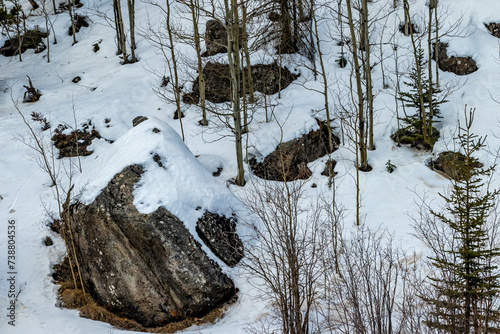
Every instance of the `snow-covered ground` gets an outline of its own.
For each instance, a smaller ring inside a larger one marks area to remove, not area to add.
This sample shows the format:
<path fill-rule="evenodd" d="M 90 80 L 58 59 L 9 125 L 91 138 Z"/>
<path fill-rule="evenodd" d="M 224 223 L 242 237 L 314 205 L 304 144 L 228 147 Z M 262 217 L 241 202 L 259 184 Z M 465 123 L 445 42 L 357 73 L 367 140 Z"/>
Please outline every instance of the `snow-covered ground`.
<path fill-rule="evenodd" d="M 229 131 L 201 127 L 198 122 L 202 115 L 195 107 L 188 108 L 183 119 L 186 149 L 181 141 L 179 121 L 173 119 L 174 105 L 159 99 L 151 89 L 161 84 L 154 72 L 165 74 L 165 58 L 139 33 L 137 37 L 137 52 L 140 62 L 123 66 L 115 52 L 115 33 L 90 7 L 111 8 L 111 1 L 88 0 L 78 12 L 91 16 L 92 23 L 77 34 L 78 43 L 72 46 L 72 37 L 67 35 L 69 17 L 66 12 L 53 17 L 58 44 L 50 46 L 50 64 L 46 60 L 46 51 L 35 55 L 32 49 L 23 54 L 23 59 L 0 57 L 0 333 L 67 334 L 124 332 L 103 323 L 80 318 L 77 310 L 61 309 L 51 274 L 53 265 L 61 261 L 65 250 L 63 241 L 47 227 L 47 211 L 57 211 L 50 179 L 39 167 L 30 148 L 27 129 L 13 105 L 14 100 L 26 117 L 35 110 L 48 118 L 54 129 L 58 124 L 79 125 L 91 121 L 103 138 L 94 140 L 91 148 L 95 153 L 81 159 L 83 173 L 75 176 L 76 187 L 83 188 L 82 201 L 91 201 L 115 174 L 131 163 L 145 163 L 147 172 L 135 191 L 135 202 L 140 212 L 149 213 L 162 205 L 175 214 L 192 230 L 201 212 L 197 206 L 228 214 L 251 187 L 239 189 L 225 182 L 236 176 L 234 145 Z M 422 251 L 421 243 L 413 237 L 410 216 L 418 210 L 417 194 L 438 200 L 437 194 L 447 189 L 450 181 L 429 169 L 426 164 L 431 155 L 452 148 L 459 118 L 463 120 L 464 105 L 477 109 L 473 130 L 477 135 L 486 136 L 489 152 L 483 150 L 478 157 L 486 166 L 495 163 L 495 151 L 500 147 L 499 127 L 500 105 L 492 99 L 500 100 L 500 40 L 489 34 L 483 23 L 500 22 L 500 2 L 489 0 L 441 0 L 438 5 L 447 15 L 443 26 L 456 25 L 462 36 L 445 37 L 450 55 L 473 56 L 480 70 L 466 77 L 440 72 L 441 83 L 454 83 L 458 88 L 441 108 L 443 119 L 438 125 L 441 136 L 432 153 L 397 146 L 389 137 L 397 126 L 394 96 L 394 65 L 392 45 L 383 45 L 384 69 L 389 88 L 383 90 L 381 65 L 374 66 L 375 108 L 375 151 L 369 151 L 368 156 L 373 171 L 359 175 L 362 198 L 362 218 L 368 226 L 387 228 L 407 248 Z M 266 124 L 263 110 L 257 110 L 248 135 L 249 153 L 266 155 L 272 151 L 281 138 L 280 125 L 284 131 L 282 140 L 287 141 L 318 127 L 314 117 L 325 119 L 324 112 L 317 113 L 324 105 L 323 96 L 307 88 L 321 89 L 321 85 L 299 61 L 299 57 L 293 57 L 284 61 L 302 73 L 298 80 L 281 93 L 274 120 Z M 216 324 L 187 329 L 186 333 L 238 333 L 267 313 L 266 307 L 242 276 L 239 268 L 231 269 L 219 262 L 240 289 L 238 300 Z M 354 224 L 355 193 L 355 157 L 352 144 L 347 140 L 332 156 L 338 162 L 336 169 L 337 200 L 346 210 L 345 226 Z M 7 232 L 13 220 L 16 228 L 16 255 L 15 266 L 17 285 L 25 284 L 16 306 L 16 327 L 8 325 L 8 297 Z M 410 69 L 409 39 L 398 33 L 390 37 L 403 16 L 400 6 L 398 11 L 374 25 L 373 39 L 378 41 L 383 30 L 384 41 L 399 44 L 399 72 Z M 337 83 L 349 80 L 349 70 L 339 68 L 335 62 L 341 48 L 333 41 L 323 43 L 333 107 Z M 326 157 L 309 164 L 313 174 L 306 184 L 306 195 L 313 199 L 329 191 L 327 178 L 321 175 Z M 158 9 L 138 1 L 136 12 L 137 25 L 143 32 L 149 20 L 155 25 L 159 22 Z M 42 94 L 40 101 L 30 104 L 22 102 L 27 74 Z M 412 13 L 417 23 L 427 14 L 424 0 L 416 0 L 412 2 Z M 375 11 L 389 12 L 392 0 L 377 0 L 370 5 Z M 251 58 L 253 63 L 270 62 L 272 55 L 260 51 Z M 186 45 L 179 45 L 182 54 L 188 59 L 195 59 L 195 50 Z M 151 151 L 159 154 L 166 169 L 158 169 L 150 158 Z M 326 28 L 333 25 L 331 18 L 321 23 L 321 35 L 328 40 Z M 132 129 L 132 120 L 140 114 L 150 119 Z M 44 25 L 43 18 L 34 16 L 28 20 L 28 26 Z M 393 174 L 387 173 L 385 164 L 389 159 L 397 168 Z M 46 247 L 42 241 L 48 235 L 55 241 L 54 246 Z M 183 77 L 195 78 L 195 70 L 183 70 Z M 219 178 L 210 175 L 219 167 L 224 167 Z M 100 40 L 100 50 L 95 54 L 92 45 Z M 41 134 L 40 124 L 32 122 L 32 126 Z M 340 137 L 340 124 L 335 121 L 336 132 Z M 76 75 L 83 79 L 77 83 L 71 82 Z M 211 115 L 212 124 L 218 124 L 216 117 Z M 155 127 L 162 131 L 157 134 L 150 131 Z M 500 188 L 500 177 L 493 184 Z M 0 37 L 1 46 L 7 37 Z M 49 143 L 47 131 L 44 140 Z"/>

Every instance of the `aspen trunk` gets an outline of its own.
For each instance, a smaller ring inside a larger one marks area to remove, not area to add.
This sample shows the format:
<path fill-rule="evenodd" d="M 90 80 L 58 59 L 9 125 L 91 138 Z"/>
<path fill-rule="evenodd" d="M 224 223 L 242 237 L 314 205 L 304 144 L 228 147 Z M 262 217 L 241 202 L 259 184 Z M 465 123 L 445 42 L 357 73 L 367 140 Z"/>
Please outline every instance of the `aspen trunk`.
<path fill-rule="evenodd" d="M 432 19 L 433 1 L 431 0 L 429 7 L 429 13 L 428 32 L 428 36 L 427 41 L 428 39 L 428 86 L 429 92 L 428 96 L 429 110 L 429 116 L 428 123 L 427 127 L 429 128 L 429 137 L 433 136 L 432 135 L 432 123 L 434 111 L 433 108 L 433 98 L 432 65 Z"/>
<path fill-rule="evenodd" d="M 178 75 L 176 58 L 174 45 L 173 38 L 173 33 L 171 28 L 170 19 L 170 0 L 166 0 L 166 7 L 167 5 L 166 14 L 167 14 L 166 19 L 167 29 L 169 40 L 169 48 L 171 52 L 171 71 L 173 72 L 174 82 L 174 93 L 176 105 L 177 110 L 176 110 L 180 125 L 182 140 L 185 141 L 184 130 L 183 132 L 182 113 L 180 103 L 181 99 L 180 95 L 179 80 Z"/>
<path fill-rule="evenodd" d="M 248 40 L 247 29 L 246 25 L 247 19 L 247 13 L 245 3 L 242 3 L 242 16 L 243 14 L 242 27 L 243 30 L 242 35 L 242 44 L 246 62 L 246 66 L 247 74 L 246 74 L 248 86 L 248 92 L 249 96 L 248 103 L 254 103 L 255 101 L 254 95 L 253 80 L 251 70 L 250 53 L 249 55 Z"/>
<path fill-rule="evenodd" d="M 233 111 L 233 116 L 235 139 L 237 162 L 237 167 L 238 171 L 236 179 L 236 184 L 239 186 L 244 186 L 245 182 L 244 176 L 243 159 L 242 134 L 240 100 L 241 64 L 240 60 L 239 39 L 239 28 L 238 5 L 237 0 L 231 0 L 230 7 L 228 1 L 228 0 L 224 1 L 226 9 L 228 40 L 228 57 L 231 79 L 231 87 L 232 89 L 231 96 Z"/>
<path fill-rule="evenodd" d="M 200 124 L 207 127 L 208 123 L 206 116 L 206 112 L 205 81 L 203 71 L 203 66 L 201 54 L 200 39 L 198 24 L 199 22 L 199 13 L 198 4 L 195 4 L 193 0 L 190 0 L 190 4 L 193 24 L 195 49 L 197 54 L 198 78 L 199 89 L 200 99 L 200 104 L 202 111 L 202 120 Z"/>
<path fill-rule="evenodd" d="M 131 52 L 131 62 L 133 63 L 137 62 L 135 51 L 136 46 L 135 43 L 135 0 L 127 0 L 128 11 L 129 15 L 130 34 Z"/>
<path fill-rule="evenodd" d="M 352 9 L 350 0 L 346 0 L 348 16 L 349 25 L 351 36 L 353 52 L 353 58 L 356 81 L 356 87 L 358 99 L 357 113 L 358 125 L 358 129 L 356 132 L 358 136 L 359 156 L 359 164 L 358 168 L 362 171 L 369 171 L 370 169 L 367 160 L 367 151 L 365 139 L 365 128 L 364 103 L 362 87 L 362 81 L 360 67 L 359 63 L 356 37 L 354 29 L 354 25 L 352 15 Z"/>
<path fill-rule="evenodd" d="M 321 72 L 320 72 L 323 82 L 323 87 L 324 103 L 326 115 L 326 120 L 329 139 L 329 152 L 332 152 L 334 149 L 334 145 L 333 136 L 331 128 L 331 122 L 329 105 L 328 92 L 328 82 L 321 49 L 321 45 L 319 37 L 318 28 L 318 23 L 314 6 L 314 0 L 310 0 L 311 10 L 311 17 L 313 21 L 313 24 L 316 43 L 316 48 L 318 53 L 318 57 L 320 64 Z"/>
<path fill-rule="evenodd" d="M 124 29 L 122 12 L 121 7 L 121 0 L 114 0 L 116 4 L 116 8 L 118 19 L 118 24 L 120 40 L 121 48 L 121 53 L 123 57 L 123 64 L 127 64 L 129 61 L 128 62 L 128 57 L 126 49 L 126 38 Z"/>
<path fill-rule="evenodd" d="M 73 45 L 77 43 L 76 36 L 76 31 L 74 18 L 73 11 L 73 0 L 68 0 L 68 11 L 70 16 L 72 29 Z"/>
<path fill-rule="evenodd" d="M 364 73 L 366 84 L 366 91 L 368 107 L 368 150 L 375 150 L 373 138 L 373 92 L 371 71 L 370 58 L 371 53 L 370 46 L 368 27 L 368 11 L 367 0 L 362 0 L 362 17 L 363 25 L 362 23 L 363 30 L 360 32 L 363 36 L 365 56 L 364 61 Z"/>

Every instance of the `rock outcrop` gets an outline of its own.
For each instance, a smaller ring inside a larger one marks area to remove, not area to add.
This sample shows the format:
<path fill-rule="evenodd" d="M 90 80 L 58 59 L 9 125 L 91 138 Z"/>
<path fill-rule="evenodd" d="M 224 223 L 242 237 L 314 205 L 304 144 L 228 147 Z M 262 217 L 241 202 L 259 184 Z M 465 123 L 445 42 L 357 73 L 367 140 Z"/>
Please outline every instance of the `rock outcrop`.
<path fill-rule="evenodd" d="M 265 157 L 263 161 L 259 163 L 254 157 L 250 161 L 250 165 L 254 173 L 259 177 L 268 180 L 284 181 L 286 174 L 286 180 L 289 181 L 300 179 L 306 179 L 310 177 L 312 173 L 307 166 L 307 164 L 336 150 L 340 140 L 334 135 L 334 150 L 330 152 L 328 142 L 329 138 L 327 126 L 325 124 L 318 122 L 320 129 L 313 131 L 298 138 L 278 145 L 272 153 Z"/>
<path fill-rule="evenodd" d="M 22 43 L 21 48 L 19 48 L 19 37 L 14 37 L 8 40 L 6 40 L 4 46 L 0 48 L 0 54 L 7 57 L 18 55 L 20 49 L 21 52 L 22 53 L 29 49 L 35 50 L 35 53 L 39 53 L 45 50 L 46 46 L 45 47 L 44 40 L 48 34 L 39 30 L 28 30 L 22 37 Z"/>
<path fill-rule="evenodd" d="M 82 276 L 87 290 L 98 303 L 113 312 L 135 320 L 143 326 L 154 327 L 181 320 L 187 317 L 201 316 L 235 296 L 235 286 L 214 261 L 210 260 L 181 221 L 161 206 L 151 214 L 141 214 L 133 204 L 133 189 L 143 173 L 143 167 L 139 165 L 132 165 L 117 173 L 90 205 L 75 204 L 70 207 L 73 219 L 72 230 Z"/>
<path fill-rule="evenodd" d="M 486 27 L 490 33 L 492 35 L 498 38 L 500 38 L 500 23 L 488 23 L 490 24 L 485 24 Z"/>
<path fill-rule="evenodd" d="M 471 57 L 462 57 L 448 56 L 447 53 L 448 43 L 438 43 L 437 51 L 434 43 L 434 56 L 436 51 L 438 54 L 438 65 L 441 70 L 448 72 L 452 72 L 458 75 L 467 75 L 472 73 L 478 70 L 476 63 Z"/>
<path fill-rule="evenodd" d="M 238 236 L 236 232 L 236 222 L 234 218 L 228 218 L 206 211 L 202 217 L 197 221 L 196 230 L 199 236 L 203 241 L 216 256 L 229 266 L 234 267 L 243 257 L 243 244 Z"/>
<path fill-rule="evenodd" d="M 208 20 L 206 24 L 205 39 L 206 50 L 202 56 L 212 56 L 221 53 L 227 52 L 227 31 L 225 26 L 217 20 Z"/>
<path fill-rule="evenodd" d="M 284 67 L 280 68 L 276 63 L 266 65 L 260 64 L 251 66 L 252 79 L 253 83 L 253 88 L 255 92 L 260 92 L 269 95 L 275 94 L 289 86 L 299 76 L 294 74 Z M 203 73 L 205 81 L 205 96 L 207 100 L 216 103 L 230 102 L 231 98 L 231 86 L 229 65 L 211 62 L 208 62 L 203 69 Z M 199 91 L 198 77 L 193 82 L 192 92 L 183 96 L 183 103 L 197 104 L 200 96 Z M 246 68 L 242 70 L 246 72 Z"/>

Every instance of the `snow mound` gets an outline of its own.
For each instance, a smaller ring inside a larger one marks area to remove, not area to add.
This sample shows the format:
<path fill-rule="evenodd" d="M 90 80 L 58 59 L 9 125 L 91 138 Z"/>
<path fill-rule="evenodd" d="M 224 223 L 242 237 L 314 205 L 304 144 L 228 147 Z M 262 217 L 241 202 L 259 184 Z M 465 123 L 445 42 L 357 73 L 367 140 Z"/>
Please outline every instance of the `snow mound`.
<path fill-rule="evenodd" d="M 164 122 L 155 117 L 150 117 L 148 120 L 132 128 L 111 145 L 101 146 L 96 149 L 95 158 L 86 160 L 83 168 L 85 172 L 75 183 L 81 188 L 81 196 L 80 201 L 86 204 L 90 204 L 114 176 L 126 167 L 133 164 L 139 164 L 143 166 L 145 171 L 134 191 L 134 204 L 141 213 L 148 214 L 154 212 L 158 207 L 162 206 L 183 221 L 188 229 L 193 233 L 196 222 L 205 210 L 228 216 L 232 214 L 232 208 L 236 203 L 236 199 L 228 189 L 208 172 L 185 145 L 175 130 Z"/>

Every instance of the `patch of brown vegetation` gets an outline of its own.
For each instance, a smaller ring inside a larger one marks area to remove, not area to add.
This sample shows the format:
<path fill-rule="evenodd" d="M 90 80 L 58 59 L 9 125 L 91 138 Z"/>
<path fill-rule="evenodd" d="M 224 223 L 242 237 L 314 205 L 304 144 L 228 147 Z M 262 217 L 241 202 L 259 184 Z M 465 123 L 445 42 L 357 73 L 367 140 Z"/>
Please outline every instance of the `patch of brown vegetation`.
<path fill-rule="evenodd" d="M 87 156 L 92 154 L 94 152 L 88 150 L 88 146 L 91 145 L 92 141 L 96 138 L 101 138 L 100 134 L 93 128 L 91 130 L 87 127 L 81 130 L 77 130 L 73 131 L 69 134 L 64 134 L 65 127 L 59 126 L 55 131 L 55 133 L 51 139 L 56 147 L 59 151 L 59 158 L 81 156 Z"/>

